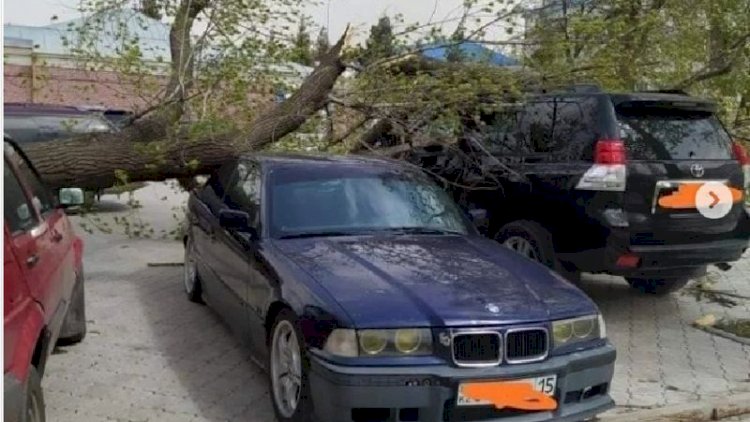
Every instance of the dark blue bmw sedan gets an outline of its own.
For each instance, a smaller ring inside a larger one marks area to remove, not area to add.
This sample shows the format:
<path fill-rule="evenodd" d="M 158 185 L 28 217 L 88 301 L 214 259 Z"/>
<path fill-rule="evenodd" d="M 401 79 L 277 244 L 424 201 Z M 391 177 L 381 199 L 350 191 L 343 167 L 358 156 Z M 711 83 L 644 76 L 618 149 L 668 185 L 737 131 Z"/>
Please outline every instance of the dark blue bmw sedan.
<path fill-rule="evenodd" d="M 508 421 L 583 420 L 613 406 L 609 391 L 616 351 L 606 338 L 604 323 L 595 304 L 584 293 L 548 269 L 479 235 L 453 201 L 421 171 L 393 161 L 353 157 L 308 157 L 263 155 L 243 157 L 220 168 L 204 187 L 191 193 L 188 210 L 189 231 L 185 239 L 184 287 L 189 299 L 210 304 L 266 367 L 274 410 L 279 421 Z"/>

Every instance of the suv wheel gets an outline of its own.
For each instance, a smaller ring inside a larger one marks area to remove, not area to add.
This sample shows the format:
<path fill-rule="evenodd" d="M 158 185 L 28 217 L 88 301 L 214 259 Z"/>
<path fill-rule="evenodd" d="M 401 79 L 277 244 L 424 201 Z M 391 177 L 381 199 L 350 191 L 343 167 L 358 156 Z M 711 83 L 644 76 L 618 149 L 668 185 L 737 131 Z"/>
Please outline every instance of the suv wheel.
<path fill-rule="evenodd" d="M 508 224 L 502 227 L 497 233 L 495 240 L 509 248 L 532 260 L 539 262 L 562 275 L 567 279 L 573 282 L 577 282 L 580 278 L 580 272 L 573 268 L 566 267 L 556 258 L 552 236 L 549 232 L 537 222 L 526 220 L 520 220 Z"/>
<path fill-rule="evenodd" d="M 650 279 L 629 277 L 625 279 L 631 287 L 645 293 L 662 295 L 677 291 L 684 287 L 690 280 L 689 278 L 656 278 Z"/>
<path fill-rule="evenodd" d="M 498 232 L 495 238 L 498 242 L 512 250 L 530 259 L 552 267 L 554 262 L 554 251 L 550 233 L 536 222 L 523 220 L 510 223 L 502 227 Z"/>

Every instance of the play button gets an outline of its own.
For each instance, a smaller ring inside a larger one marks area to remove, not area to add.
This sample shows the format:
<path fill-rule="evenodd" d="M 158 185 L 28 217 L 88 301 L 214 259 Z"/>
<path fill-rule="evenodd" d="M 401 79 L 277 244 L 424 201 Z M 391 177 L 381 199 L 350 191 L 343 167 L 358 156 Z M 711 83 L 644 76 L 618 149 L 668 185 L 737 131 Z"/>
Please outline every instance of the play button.
<path fill-rule="evenodd" d="M 696 205 L 699 212 L 705 217 L 711 219 L 720 219 L 724 217 L 731 211 L 734 202 L 732 192 L 725 184 L 718 182 L 708 182 L 699 188 L 696 194 Z"/>

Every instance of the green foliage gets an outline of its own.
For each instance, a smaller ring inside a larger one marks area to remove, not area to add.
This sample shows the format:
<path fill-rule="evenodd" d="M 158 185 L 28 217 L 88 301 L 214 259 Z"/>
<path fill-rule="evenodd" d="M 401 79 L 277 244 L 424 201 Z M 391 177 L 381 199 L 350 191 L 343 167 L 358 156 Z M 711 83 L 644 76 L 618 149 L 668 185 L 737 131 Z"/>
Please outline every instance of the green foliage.
<path fill-rule="evenodd" d="M 366 47 L 362 54 L 362 60 L 364 64 L 371 63 L 376 60 L 392 56 L 396 53 L 396 49 L 391 21 L 388 16 L 382 16 L 375 25 L 371 27 L 369 37 L 366 42 Z"/>
<path fill-rule="evenodd" d="M 402 131 L 401 135 L 412 140 L 427 139 L 453 138 L 460 133 L 467 122 L 476 119 L 481 107 L 488 98 L 501 99 L 517 94 L 521 81 L 518 74 L 504 69 L 471 62 L 462 63 L 432 64 L 413 59 L 392 67 L 389 71 L 360 75 L 353 89 L 357 96 L 355 101 L 365 102 L 375 109 L 374 113 L 379 118 L 387 118 L 399 126 L 396 131 Z"/>
<path fill-rule="evenodd" d="M 709 97 L 718 101 L 722 109 L 724 121 L 738 133 L 750 133 L 750 60 L 750 3 L 746 0 L 643 1 L 611 0 L 604 2 L 559 0 L 529 16 L 527 30 L 526 65 L 540 73 L 545 83 L 551 85 L 586 82 L 595 82 L 608 89 L 621 90 L 661 89 L 674 87 L 687 89 L 691 94 Z"/>
<path fill-rule="evenodd" d="M 115 177 L 117 181 L 118 184 L 122 185 L 126 185 L 128 182 L 129 177 L 126 171 L 118 169 L 119 170 L 115 170 Z"/>
<path fill-rule="evenodd" d="M 318 60 L 331 48 L 328 31 L 326 27 L 322 27 L 319 32 L 318 36 L 316 40 L 315 53 L 315 59 Z"/>
<path fill-rule="evenodd" d="M 293 45 L 290 52 L 290 60 L 297 63 L 307 66 L 313 65 L 314 59 L 314 55 L 312 43 L 304 16 L 300 21 L 294 41 Z"/>
<path fill-rule="evenodd" d="M 144 14 L 133 13 L 121 0 L 82 0 L 78 8 L 87 18 L 69 23 L 63 42 L 83 67 L 94 70 L 99 69 L 110 70 L 121 79 L 124 86 L 143 99 L 143 108 L 157 105 L 165 97 L 164 86 L 166 80 L 176 72 L 182 84 L 188 82 L 189 68 L 194 65 L 194 86 L 189 93 L 198 120 L 234 109 L 246 109 L 252 91 L 266 89 L 271 80 L 279 76 L 275 66 L 288 60 L 290 45 L 284 38 L 300 20 L 302 0 L 263 0 L 220 2 L 213 0 L 145 0 L 139 3 Z M 142 42 L 138 29 L 147 30 L 166 38 L 152 18 L 157 18 L 168 25 L 172 25 L 184 18 L 184 7 L 202 7 L 191 27 L 184 30 L 190 37 L 177 45 L 185 58 L 183 69 L 172 69 L 170 50 L 156 50 L 155 44 Z"/>
<path fill-rule="evenodd" d="M 234 122 L 230 120 L 206 116 L 208 117 L 192 124 L 189 128 L 189 139 L 202 139 L 208 136 L 214 136 L 218 134 L 230 132 L 237 128 Z"/>

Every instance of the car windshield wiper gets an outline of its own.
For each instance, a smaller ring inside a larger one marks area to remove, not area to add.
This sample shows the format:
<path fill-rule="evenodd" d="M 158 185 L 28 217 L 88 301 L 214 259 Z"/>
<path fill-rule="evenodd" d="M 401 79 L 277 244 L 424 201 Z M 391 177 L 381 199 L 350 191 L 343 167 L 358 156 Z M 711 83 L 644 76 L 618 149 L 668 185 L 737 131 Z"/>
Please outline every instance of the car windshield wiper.
<path fill-rule="evenodd" d="M 368 232 L 362 231 L 353 231 L 312 231 L 306 232 L 292 233 L 280 236 L 279 239 L 292 239 L 299 238 L 322 237 L 349 236 L 363 235 Z"/>
<path fill-rule="evenodd" d="M 437 235 L 464 235 L 460 232 L 434 228 L 424 227 L 393 227 L 391 228 L 387 228 L 376 230 L 379 231 L 383 231 L 399 233 L 406 234 L 414 234 Z"/>

